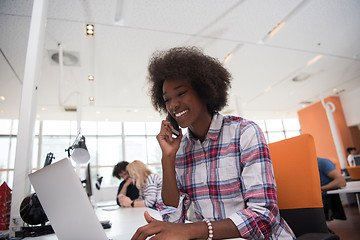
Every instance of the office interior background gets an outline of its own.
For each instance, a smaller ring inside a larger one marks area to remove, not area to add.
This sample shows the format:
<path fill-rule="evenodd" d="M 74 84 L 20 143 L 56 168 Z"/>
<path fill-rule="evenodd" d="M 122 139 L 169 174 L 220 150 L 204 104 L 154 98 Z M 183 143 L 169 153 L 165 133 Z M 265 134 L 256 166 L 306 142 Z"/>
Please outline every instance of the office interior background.
<path fill-rule="evenodd" d="M 31 161 L 33 170 L 42 168 L 47 153 L 53 152 L 56 161 L 68 156 L 64 152 L 74 141 L 80 126 L 90 153 L 94 179 L 97 175 L 105 177 L 101 186 L 117 186 L 118 181 L 111 176 L 113 165 L 122 160 L 131 161 L 137 159 L 145 162 L 157 172 L 161 172 L 160 162 L 161 154 L 155 137 L 159 129 L 159 122 L 166 117 L 154 111 L 148 93 L 148 86 L 146 81 L 148 61 L 154 51 L 179 46 L 197 46 L 207 54 L 219 59 L 233 76 L 232 86 L 229 97 L 229 104 L 221 113 L 240 116 L 255 121 L 263 130 L 269 143 L 301 134 L 303 128 L 298 114 L 330 98 L 339 101 L 341 114 L 352 135 L 346 143 L 359 147 L 358 136 L 360 121 L 359 97 L 360 87 L 360 2 L 356 0 L 314 0 L 268 1 L 232 0 L 168 1 L 120 0 L 98 1 L 94 0 L 48 1 L 45 9 L 32 8 L 38 0 L 0 0 L 0 7 L 0 163 L 1 167 L 0 180 L 13 187 L 14 168 L 18 153 L 24 146 L 17 146 L 18 131 L 22 118 L 21 106 L 27 104 L 26 93 L 31 93 L 35 107 L 31 112 L 35 117 L 31 156 L 26 156 L 26 161 Z M 27 68 L 32 60 L 28 53 L 35 47 L 28 45 L 34 37 L 37 44 L 42 37 L 32 35 L 32 16 L 38 16 L 46 13 L 46 26 L 42 27 L 44 36 L 41 50 L 39 78 L 35 80 L 36 89 L 27 89 L 25 84 L 31 75 Z M 322 108 L 310 113 L 316 123 L 317 114 L 327 115 Z M 86 33 L 87 25 L 93 28 L 91 33 Z M 328 156 L 336 162 L 340 161 L 336 156 Z"/>

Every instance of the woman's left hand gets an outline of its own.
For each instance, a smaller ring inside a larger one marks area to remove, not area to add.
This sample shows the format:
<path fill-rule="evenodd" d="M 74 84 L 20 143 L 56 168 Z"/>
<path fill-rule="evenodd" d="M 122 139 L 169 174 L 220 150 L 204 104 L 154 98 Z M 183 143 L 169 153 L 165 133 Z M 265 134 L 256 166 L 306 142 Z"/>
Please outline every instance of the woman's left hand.
<path fill-rule="evenodd" d="M 121 196 L 119 197 L 118 198 L 119 202 L 121 206 L 126 207 L 131 207 L 132 200 L 128 197 L 126 196 Z"/>

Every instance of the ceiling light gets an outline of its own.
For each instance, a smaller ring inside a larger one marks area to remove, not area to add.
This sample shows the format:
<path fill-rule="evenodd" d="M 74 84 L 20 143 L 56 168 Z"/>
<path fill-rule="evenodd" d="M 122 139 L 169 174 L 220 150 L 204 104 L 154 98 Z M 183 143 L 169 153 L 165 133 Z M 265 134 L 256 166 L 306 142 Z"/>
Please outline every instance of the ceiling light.
<path fill-rule="evenodd" d="M 226 63 L 232 58 L 233 54 L 231 53 L 230 53 L 225 57 L 224 62 L 225 63 Z"/>
<path fill-rule="evenodd" d="M 41 111 L 46 111 L 48 109 L 45 107 L 41 107 Z"/>
<path fill-rule="evenodd" d="M 293 82 L 300 82 L 305 80 L 309 78 L 311 75 L 307 73 L 301 73 L 299 74 L 293 78 L 292 79 Z"/>
<path fill-rule="evenodd" d="M 318 55 L 312 59 L 311 60 L 307 62 L 306 66 L 309 66 L 314 63 L 321 59 L 323 56 L 324 55 Z"/>
<path fill-rule="evenodd" d="M 285 21 L 282 21 L 280 22 L 268 32 L 266 36 L 259 41 L 259 43 L 263 44 L 264 42 L 268 40 L 272 37 L 285 25 Z"/>
<path fill-rule="evenodd" d="M 88 81 L 93 82 L 94 80 L 94 76 L 93 75 L 89 75 L 88 77 Z"/>
<path fill-rule="evenodd" d="M 264 92 L 264 93 L 269 92 L 272 88 L 273 87 L 269 87 L 265 89 Z"/>
<path fill-rule="evenodd" d="M 89 36 L 93 36 L 94 34 L 94 25 L 90 24 L 87 24 L 86 27 L 86 35 Z"/>
<path fill-rule="evenodd" d="M 94 102 L 94 97 L 89 97 L 89 101 L 92 102 Z"/>
<path fill-rule="evenodd" d="M 285 24 L 285 22 L 281 21 L 283 22 L 278 23 L 268 34 L 267 38 L 269 39 L 277 33 Z"/>
<path fill-rule="evenodd" d="M 0 96 L 0 100 L 5 101 L 7 99 L 3 96 Z"/>

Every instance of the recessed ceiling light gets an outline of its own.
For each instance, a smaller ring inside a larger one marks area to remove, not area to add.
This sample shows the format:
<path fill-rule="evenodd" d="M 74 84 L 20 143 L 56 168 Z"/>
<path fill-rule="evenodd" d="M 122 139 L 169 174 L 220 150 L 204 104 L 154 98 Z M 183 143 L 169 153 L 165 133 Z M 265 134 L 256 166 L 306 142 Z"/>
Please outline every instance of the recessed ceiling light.
<path fill-rule="evenodd" d="M 89 97 L 89 101 L 92 102 L 94 102 L 94 97 Z"/>
<path fill-rule="evenodd" d="M 89 75 L 88 77 L 88 81 L 93 82 L 94 80 L 94 76 L 93 75 Z"/>
<path fill-rule="evenodd" d="M 7 99 L 3 96 L 0 96 L 0 100 L 5 101 Z"/>
<path fill-rule="evenodd" d="M 89 36 L 93 36 L 94 34 L 94 25 L 90 24 L 87 24 L 86 27 L 86 35 Z"/>

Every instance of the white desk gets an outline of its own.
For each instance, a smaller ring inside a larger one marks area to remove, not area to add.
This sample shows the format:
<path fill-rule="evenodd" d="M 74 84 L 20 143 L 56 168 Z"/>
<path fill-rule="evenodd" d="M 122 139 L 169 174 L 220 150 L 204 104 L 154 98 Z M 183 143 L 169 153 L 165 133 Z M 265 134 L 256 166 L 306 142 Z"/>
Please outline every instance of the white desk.
<path fill-rule="evenodd" d="M 147 223 L 144 217 L 144 212 L 148 211 L 152 217 L 156 219 L 161 220 L 160 214 L 155 210 L 148 208 L 143 207 L 137 208 L 121 208 L 117 206 L 111 206 L 108 204 L 104 204 L 107 205 L 103 207 L 98 205 L 95 208 L 96 213 L 100 221 L 106 220 L 110 220 L 112 227 L 104 230 L 109 239 L 125 239 L 124 236 L 128 236 L 128 240 L 136 231 L 140 227 Z M 25 238 L 25 239 L 48 240 L 57 240 L 56 234 L 51 234 L 33 238 Z M 240 240 L 243 238 L 233 238 Z"/>
<path fill-rule="evenodd" d="M 352 182 L 347 182 L 347 185 L 344 187 L 339 189 L 327 191 L 327 194 L 331 194 L 346 193 L 359 193 L 360 191 L 360 181 L 350 181 Z"/>
<path fill-rule="evenodd" d="M 160 214 L 156 211 L 149 208 L 121 208 L 117 206 L 106 206 L 104 207 L 95 207 L 95 211 L 100 221 L 106 220 L 110 220 L 112 227 L 104 230 L 109 239 L 125 239 L 124 235 L 129 239 L 136 232 L 137 228 L 147 224 L 143 214 L 147 210 L 153 218 L 161 220 Z M 25 239 L 48 240 L 56 240 L 58 239 L 55 234 L 50 234 L 32 238 L 25 238 Z"/>
<path fill-rule="evenodd" d="M 360 191 L 360 181 L 350 181 L 352 182 L 347 182 L 347 185 L 344 187 L 339 189 L 328 191 L 327 190 L 327 194 L 331 194 L 348 193 L 355 193 L 356 195 L 357 202 L 359 210 L 360 213 L 360 199 L 359 195 Z"/>

